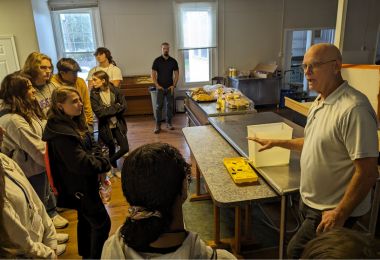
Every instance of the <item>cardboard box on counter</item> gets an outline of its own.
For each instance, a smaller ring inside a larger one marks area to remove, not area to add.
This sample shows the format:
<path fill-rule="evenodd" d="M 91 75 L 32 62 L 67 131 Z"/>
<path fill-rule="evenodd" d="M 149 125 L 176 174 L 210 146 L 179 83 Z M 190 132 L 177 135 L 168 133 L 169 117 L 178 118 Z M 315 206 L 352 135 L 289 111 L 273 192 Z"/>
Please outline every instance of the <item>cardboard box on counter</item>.
<path fill-rule="evenodd" d="M 250 75 L 256 78 L 269 78 L 273 77 L 274 73 L 276 70 L 278 66 L 279 65 L 273 64 L 267 64 L 259 63 L 254 69 L 250 71 Z"/>

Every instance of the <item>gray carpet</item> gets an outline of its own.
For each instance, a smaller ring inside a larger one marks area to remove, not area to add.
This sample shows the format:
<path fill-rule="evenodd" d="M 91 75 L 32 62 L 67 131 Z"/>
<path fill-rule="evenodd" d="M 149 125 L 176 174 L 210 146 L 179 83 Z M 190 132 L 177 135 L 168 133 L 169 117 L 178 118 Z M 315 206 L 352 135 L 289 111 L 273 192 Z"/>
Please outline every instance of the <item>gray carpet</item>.
<path fill-rule="evenodd" d="M 213 218 L 214 220 L 213 211 L 213 205 L 211 200 L 206 200 L 208 201 L 185 202 L 183 207 L 186 229 L 199 233 L 202 239 L 207 241 L 213 239 Z M 255 240 L 259 242 L 259 248 L 265 248 L 278 246 L 279 233 L 264 223 L 269 221 L 268 220 L 258 205 L 253 204 L 251 216 L 252 220 L 252 234 Z M 234 236 L 234 208 L 220 208 L 220 220 L 221 238 L 226 238 Z M 278 202 L 273 203 L 272 201 L 271 206 L 275 209 L 274 214 L 279 213 Z M 193 193 L 195 184 L 193 181 L 189 190 Z M 275 216 L 274 220 L 276 226 L 278 221 L 279 216 Z M 295 226 L 292 222 L 288 228 L 291 228 Z M 273 212 L 270 213 L 271 217 L 273 217 Z"/>

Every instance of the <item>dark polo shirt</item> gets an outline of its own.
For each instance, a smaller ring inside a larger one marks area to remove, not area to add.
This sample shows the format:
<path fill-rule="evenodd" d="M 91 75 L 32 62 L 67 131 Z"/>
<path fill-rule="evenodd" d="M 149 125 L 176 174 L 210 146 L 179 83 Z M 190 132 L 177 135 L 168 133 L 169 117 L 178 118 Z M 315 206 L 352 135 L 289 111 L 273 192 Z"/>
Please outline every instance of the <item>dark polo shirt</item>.
<path fill-rule="evenodd" d="M 179 70 L 177 61 L 173 58 L 169 56 L 169 57 L 170 58 L 166 59 L 161 55 L 155 59 L 152 66 L 152 70 L 158 71 L 157 72 L 157 81 L 159 85 L 166 89 L 167 88 L 173 85 L 173 72 Z"/>

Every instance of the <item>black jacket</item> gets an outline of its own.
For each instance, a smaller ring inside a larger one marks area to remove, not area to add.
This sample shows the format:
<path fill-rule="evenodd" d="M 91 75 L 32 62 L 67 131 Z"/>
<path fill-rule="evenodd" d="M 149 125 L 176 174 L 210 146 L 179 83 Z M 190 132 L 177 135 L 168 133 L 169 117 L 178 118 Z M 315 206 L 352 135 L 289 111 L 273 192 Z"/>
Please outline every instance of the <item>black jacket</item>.
<path fill-rule="evenodd" d="M 99 196 L 98 174 L 106 172 L 110 170 L 110 164 L 107 158 L 102 155 L 100 148 L 95 142 L 90 134 L 87 133 L 83 138 L 75 131 L 73 127 L 57 119 L 49 119 L 45 128 L 42 139 L 47 142 L 51 171 L 55 186 L 58 192 L 58 198 L 57 205 L 61 207 L 74 208 L 78 208 L 78 195 L 86 197 Z"/>
<path fill-rule="evenodd" d="M 115 88 L 111 83 L 109 86 L 111 94 L 111 105 L 109 106 L 105 105 L 102 101 L 100 94 L 100 89 L 96 89 L 94 88 L 91 90 L 90 97 L 92 109 L 98 119 L 99 137 L 106 143 L 112 142 L 113 138 L 112 133 L 109 126 L 109 119 L 115 115 L 117 119 L 117 127 L 121 130 L 122 134 L 127 132 L 127 125 L 123 114 L 126 109 L 127 105 L 124 96 L 120 93 L 119 89 Z"/>

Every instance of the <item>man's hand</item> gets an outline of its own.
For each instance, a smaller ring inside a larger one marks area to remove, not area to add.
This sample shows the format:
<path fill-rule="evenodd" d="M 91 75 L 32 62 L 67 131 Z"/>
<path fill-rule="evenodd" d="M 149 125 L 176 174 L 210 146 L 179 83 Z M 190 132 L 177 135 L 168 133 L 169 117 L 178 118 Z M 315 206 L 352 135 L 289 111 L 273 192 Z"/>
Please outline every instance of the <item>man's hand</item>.
<path fill-rule="evenodd" d="M 163 90 L 163 87 L 159 85 L 157 85 L 156 88 L 158 90 Z"/>
<path fill-rule="evenodd" d="M 316 233 L 319 234 L 330 230 L 336 227 L 343 227 L 347 217 L 346 217 L 335 209 L 331 210 L 323 211 L 322 215 L 322 219 L 316 230 Z"/>
<path fill-rule="evenodd" d="M 170 91 L 172 95 L 174 92 L 174 88 L 175 88 L 173 85 L 168 88 Z"/>
<path fill-rule="evenodd" d="M 263 146 L 259 150 L 259 152 L 273 148 L 275 146 L 273 142 L 273 140 L 267 139 L 262 139 L 254 137 L 247 137 L 248 140 L 251 140 L 256 142 Z"/>

